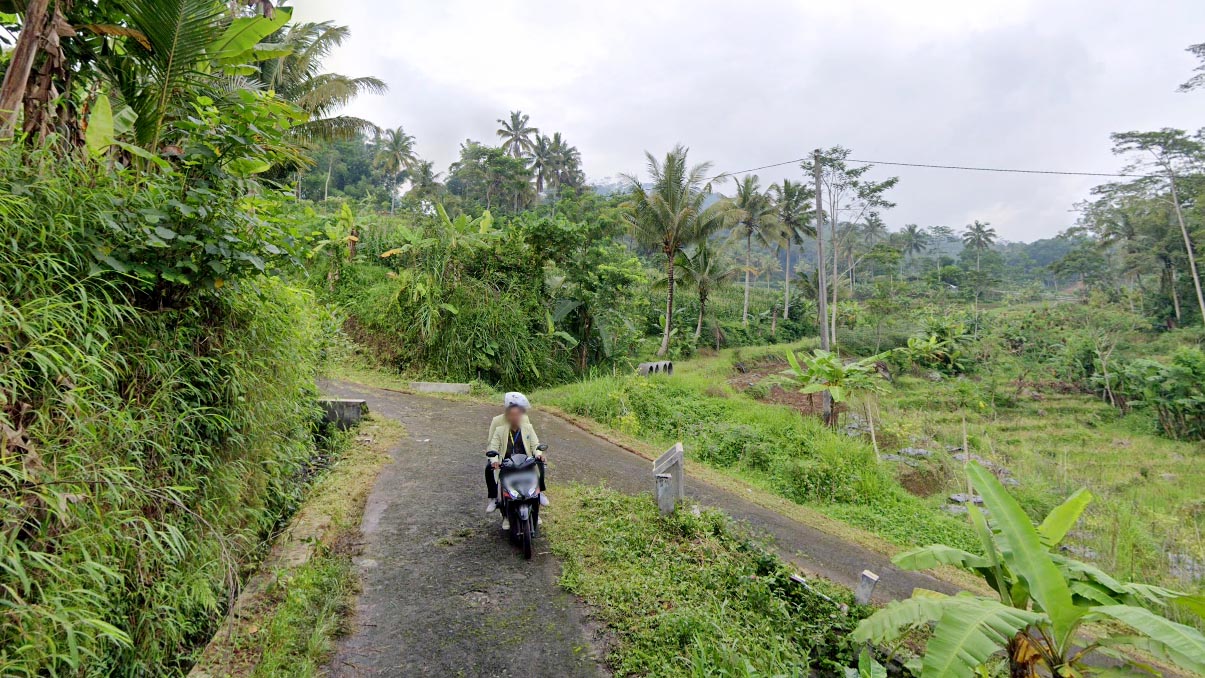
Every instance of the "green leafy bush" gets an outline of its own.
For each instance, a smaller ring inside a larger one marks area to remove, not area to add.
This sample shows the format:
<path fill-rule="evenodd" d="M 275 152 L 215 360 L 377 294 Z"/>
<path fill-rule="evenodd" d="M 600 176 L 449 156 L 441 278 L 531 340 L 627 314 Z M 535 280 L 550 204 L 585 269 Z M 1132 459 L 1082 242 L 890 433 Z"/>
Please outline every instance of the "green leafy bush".
<path fill-rule="evenodd" d="M 1168 364 L 1149 359 L 1138 359 L 1120 364 L 1110 379 L 1113 391 L 1125 398 L 1129 406 L 1154 412 L 1162 432 L 1171 438 L 1193 440 L 1205 440 L 1205 352 L 1195 348 L 1184 348 L 1177 351 Z M 1105 381 L 1102 375 L 1097 381 Z"/>
<path fill-rule="evenodd" d="M 0 621 L 0 675 L 146 676 L 186 671 L 194 647 L 207 638 L 237 582 L 240 564 L 258 552 L 265 537 L 296 502 L 304 464 L 313 453 L 314 369 L 318 339 L 309 296 L 271 277 L 241 277 L 215 291 L 99 265 L 95 242 L 125 242 L 128 234 L 112 232 L 113 198 L 146 190 L 153 194 L 181 178 L 169 173 L 144 176 L 140 186 L 90 173 L 70 160 L 37 158 L 37 173 L 21 171 L 12 159 L 17 151 L 3 151 L 0 162 L 8 163 L 0 191 L 0 386 L 0 577 L 11 602 Z M 161 292 L 171 286 L 170 295 L 147 295 L 148 283 Z"/>

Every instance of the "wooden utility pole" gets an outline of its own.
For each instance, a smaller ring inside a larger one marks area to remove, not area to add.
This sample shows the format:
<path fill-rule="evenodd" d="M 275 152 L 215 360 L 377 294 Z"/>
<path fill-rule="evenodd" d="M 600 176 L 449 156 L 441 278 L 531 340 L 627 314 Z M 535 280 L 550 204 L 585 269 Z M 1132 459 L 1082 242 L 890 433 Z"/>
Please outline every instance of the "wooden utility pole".
<path fill-rule="evenodd" d="M 827 289 L 825 268 L 823 223 L 824 215 L 822 185 L 821 150 L 815 149 L 813 157 L 813 174 L 816 198 L 816 230 L 817 258 L 818 312 L 821 350 L 831 351 L 831 341 L 828 324 L 827 309 Z M 832 395 L 827 390 L 822 392 L 822 410 L 825 423 L 831 425 L 833 414 Z"/>
<path fill-rule="evenodd" d="M 47 20 L 49 0 L 30 0 L 26 9 L 23 23 L 0 89 L 0 139 L 9 139 L 13 135 L 17 119 L 23 106 L 23 101 L 30 74 Z"/>

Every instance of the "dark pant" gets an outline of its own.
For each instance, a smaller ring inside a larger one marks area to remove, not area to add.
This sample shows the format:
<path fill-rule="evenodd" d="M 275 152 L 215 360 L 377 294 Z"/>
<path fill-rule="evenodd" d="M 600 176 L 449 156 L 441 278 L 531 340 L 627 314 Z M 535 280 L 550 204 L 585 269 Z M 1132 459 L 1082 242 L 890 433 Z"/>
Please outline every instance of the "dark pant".
<path fill-rule="evenodd" d="M 488 498 L 495 501 L 498 497 L 498 483 L 491 463 L 487 463 L 485 470 Z M 546 491 L 545 476 L 545 461 L 538 459 L 536 461 L 539 471 L 539 485 L 541 492 Z"/>

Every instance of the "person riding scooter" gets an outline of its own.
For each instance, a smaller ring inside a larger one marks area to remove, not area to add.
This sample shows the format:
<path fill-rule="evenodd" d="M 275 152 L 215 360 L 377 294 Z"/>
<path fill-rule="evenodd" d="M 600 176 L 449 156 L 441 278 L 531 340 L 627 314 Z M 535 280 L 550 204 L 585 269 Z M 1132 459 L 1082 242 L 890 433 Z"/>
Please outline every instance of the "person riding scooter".
<path fill-rule="evenodd" d="M 517 453 L 535 457 L 539 472 L 540 504 L 546 506 L 550 503 L 545 494 L 545 458 L 537 435 L 527 416 L 530 403 L 522 393 L 507 393 L 504 401 L 506 409 L 503 415 L 496 417 L 490 428 L 490 438 L 487 448 L 488 463 L 485 472 L 488 495 L 487 513 L 497 510 L 498 488 L 495 470 L 500 468 L 502 461 Z M 509 529 L 509 520 L 504 515 L 502 529 Z"/>

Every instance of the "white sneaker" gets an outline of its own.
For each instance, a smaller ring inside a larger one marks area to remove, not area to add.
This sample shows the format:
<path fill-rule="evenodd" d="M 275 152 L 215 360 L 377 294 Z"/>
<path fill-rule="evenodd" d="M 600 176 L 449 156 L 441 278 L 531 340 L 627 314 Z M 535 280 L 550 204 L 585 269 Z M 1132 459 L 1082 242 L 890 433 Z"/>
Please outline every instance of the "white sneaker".
<path fill-rule="evenodd" d="M 549 506 L 550 502 L 545 493 L 541 493 L 539 496 L 539 501 L 541 506 Z"/>
<path fill-rule="evenodd" d="M 496 500 L 492 499 L 488 503 L 485 510 L 486 514 L 494 512 L 497 508 L 497 504 Z"/>
<path fill-rule="evenodd" d="M 501 525 L 501 529 L 504 531 L 508 531 L 510 528 L 510 523 L 508 519 L 504 518 Z"/>

